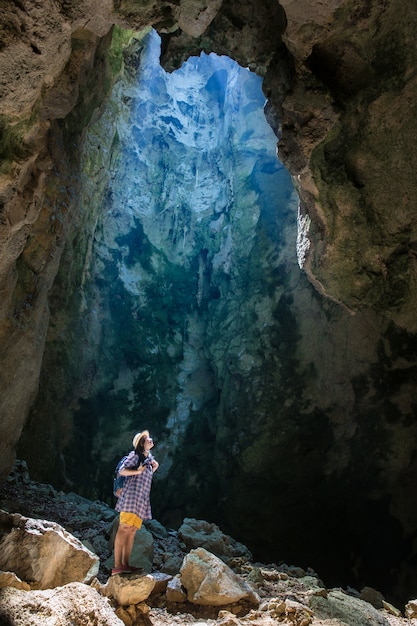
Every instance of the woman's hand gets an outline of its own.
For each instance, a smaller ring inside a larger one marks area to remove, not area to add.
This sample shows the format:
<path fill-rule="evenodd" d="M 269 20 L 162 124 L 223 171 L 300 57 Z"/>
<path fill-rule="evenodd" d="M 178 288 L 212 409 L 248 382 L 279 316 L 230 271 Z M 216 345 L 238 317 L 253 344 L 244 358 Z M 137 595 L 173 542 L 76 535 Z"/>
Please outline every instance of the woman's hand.
<path fill-rule="evenodd" d="M 153 472 L 154 472 L 158 469 L 159 465 L 159 464 L 154 458 L 151 463 Z"/>

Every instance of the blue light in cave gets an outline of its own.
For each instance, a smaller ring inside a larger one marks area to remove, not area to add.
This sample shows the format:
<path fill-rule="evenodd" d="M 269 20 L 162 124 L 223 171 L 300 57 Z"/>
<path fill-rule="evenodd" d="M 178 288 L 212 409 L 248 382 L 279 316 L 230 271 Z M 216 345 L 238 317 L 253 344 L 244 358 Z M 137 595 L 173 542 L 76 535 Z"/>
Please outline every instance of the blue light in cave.
<path fill-rule="evenodd" d="M 142 190 L 141 205 L 148 203 L 148 211 L 157 214 L 165 210 L 170 215 L 180 205 L 186 210 L 210 210 L 211 194 L 202 195 L 196 200 L 194 188 L 203 180 L 206 189 L 213 185 L 225 185 L 225 195 L 230 194 L 227 189 L 230 172 L 217 170 L 220 163 L 233 162 L 236 171 L 244 172 L 247 178 L 252 180 L 252 189 L 257 193 L 260 203 L 286 219 L 289 211 L 296 212 L 297 199 L 289 174 L 277 158 L 277 138 L 265 118 L 263 111 L 266 99 L 262 91 L 262 78 L 242 67 L 228 57 L 202 53 L 199 57 L 191 57 L 176 71 L 167 74 L 160 65 L 160 37 L 151 30 L 141 51 L 139 68 L 132 91 L 132 134 L 134 145 L 127 141 L 127 151 L 136 162 L 136 179 Z M 186 170 L 194 175 L 196 181 L 190 182 Z M 128 181 L 134 195 L 136 182 Z M 155 174 L 155 163 L 159 164 L 159 174 Z M 221 212 L 224 208 L 216 207 L 214 212 Z M 231 196 L 223 202 L 233 202 Z M 210 169 L 214 176 L 210 180 Z"/>

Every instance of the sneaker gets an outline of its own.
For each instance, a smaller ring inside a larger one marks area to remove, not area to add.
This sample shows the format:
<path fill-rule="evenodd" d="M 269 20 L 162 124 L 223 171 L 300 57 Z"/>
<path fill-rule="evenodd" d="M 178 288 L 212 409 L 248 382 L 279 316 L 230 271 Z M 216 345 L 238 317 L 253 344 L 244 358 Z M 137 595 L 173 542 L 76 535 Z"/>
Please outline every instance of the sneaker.
<path fill-rule="evenodd" d="M 116 567 L 111 570 L 111 574 L 112 576 L 117 575 L 124 573 L 130 573 L 130 569 L 127 569 L 125 566 L 121 565 L 123 566 Z"/>
<path fill-rule="evenodd" d="M 124 570 L 129 573 L 139 573 L 144 571 L 145 570 L 141 567 L 137 567 L 129 565 L 123 565 Z"/>

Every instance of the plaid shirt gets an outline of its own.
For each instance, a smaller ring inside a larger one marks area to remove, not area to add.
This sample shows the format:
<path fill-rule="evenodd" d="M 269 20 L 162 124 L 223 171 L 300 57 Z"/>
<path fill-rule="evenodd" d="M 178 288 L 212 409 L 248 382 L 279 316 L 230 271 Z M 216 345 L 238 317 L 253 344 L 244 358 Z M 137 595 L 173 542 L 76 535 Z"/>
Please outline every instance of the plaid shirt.
<path fill-rule="evenodd" d="M 152 465 L 148 464 L 143 472 L 137 475 L 126 477 L 127 479 L 123 488 L 122 493 L 117 502 L 115 508 L 118 511 L 133 513 L 143 520 L 147 520 L 152 519 L 150 500 L 150 493 L 153 475 Z M 137 469 L 139 462 L 139 458 L 132 450 L 121 467 L 120 471 L 124 469 Z M 151 462 L 154 457 L 149 453 L 148 458 Z"/>

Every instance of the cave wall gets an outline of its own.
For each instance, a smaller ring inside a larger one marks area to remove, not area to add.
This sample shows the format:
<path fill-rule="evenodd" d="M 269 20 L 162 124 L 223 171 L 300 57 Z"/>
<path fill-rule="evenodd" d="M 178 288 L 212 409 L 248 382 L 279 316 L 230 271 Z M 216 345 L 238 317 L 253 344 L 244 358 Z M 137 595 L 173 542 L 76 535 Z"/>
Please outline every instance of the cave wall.
<path fill-rule="evenodd" d="M 415 5 L 410 1 L 336 1 L 317 10 L 314 2 L 268 2 L 255 12 L 251 3 L 218 2 L 142 3 L 128 2 L 57 2 L 31 3 L 23 1 L 17 4 L 1 3 L 4 16 L 0 50 L 1 102 L 0 348 L 2 356 L 0 379 L 0 460 L 2 477 L 10 470 L 17 444 L 31 407 L 30 423 L 21 443 L 41 479 L 55 476 L 68 481 L 64 448 L 73 435 L 73 413 L 84 409 L 83 432 L 96 436 L 90 420 L 92 396 L 101 411 L 100 397 L 93 395 L 107 377 L 97 370 L 96 355 L 106 319 L 86 320 L 79 288 L 84 284 L 99 206 L 80 202 L 80 154 L 89 124 L 95 122 L 122 68 L 121 53 L 127 42 L 111 32 L 113 23 L 137 31 L 152 25 L 163 35 L 163 64 L 172 71 L 188 56 L 202 50 L 227 54 L 265 77 L 264 90 L 269 99 L 269 120 L 280 134 L 279 153 L 295 179 L 304 215 L 310 219 L 309 253 L 301 273 L 294 257 L 279 257 L 274 336 L 257 338 L 270 358 L 248 372 L 236 357 L 217 375 L 219 394 L 216 426 L 209 429 L 203 419 L 195 423 L 194 437 L 204 435 L 217 462 L 213 485 L 220 490 L 214 513 L 238 533 L 265 555 L 273 544 L 280 553 L 315 560 L 325 549 L 326 535 L 340 548 L 340 531 L 348 537 L 341 567 L 361 572 L 368 553 L 384 539 L 375 531 L 380 526 L 390 530 L 390 548 L 375 566 L 375 577 L 394 562 L 397 587 L 413 581 L 414 538 L 417 522 L 413 499 L 415 456 L 416 317 L 415 312 L 415 145 Z M 42 361 L 42 389 L 53 376 L 59 397 L 36 403 Z M 60 364 L 43 352 L 48 331 L 48 342 L 69 359 Z M 222 350 L 222 340 L 213 323 L 210 337 L 213 354 Z M 288 539 L 294 525 L 306 538 L 301 547 Z M 166 480 L 174 501 L 177 483 L 175 475 Z M 77 341 L 85 335 L 91 343 L 83 353 Z M 260 272 L 259 256 L 254 255 L 250 272 Z M 318 538 L 312 520 L 326 521 Z M 175 514 L 175 502 L 166 502 L 166 516 Z M 259 494 L 260 501 L 248 501 L 248 491 Z M 127 432 L 133 424 L 129 419 L 118 426 Z M 73 312 L 80 326 L 68 329 Z M 179 468 L 178 482 L 187 469 Z"/>
<path fill-rule="evenodd" d="M 281 156 L 300 181 L 301 193 L 313 220 L 314 245 L 306 267 L 307 272 L 322 290 L 354 310 L 370 307 L 382 312 L 402 327 L 415 334 L 417 321 L 414 304 L 416 225 L 412 185 L 416 148 L 413 139 L 415 104 L 410 94 L 415 90 L 416 47 L 413 40 L 417 9 L 413 2 L 338 2 L 331 5 L 331 11 L 321 14 L 312 6 L 315 16 L 311 23 L 307 16 L 290 0 L 282 4 L 289 18 L 284 40 L 294 56 L 298 75 L 293 91 L 284 102 L 283 136 L 280 149 Z M 302 101 L 310 103 L 305 110 Z"/>

